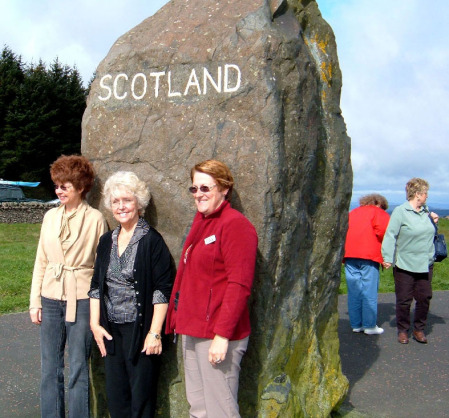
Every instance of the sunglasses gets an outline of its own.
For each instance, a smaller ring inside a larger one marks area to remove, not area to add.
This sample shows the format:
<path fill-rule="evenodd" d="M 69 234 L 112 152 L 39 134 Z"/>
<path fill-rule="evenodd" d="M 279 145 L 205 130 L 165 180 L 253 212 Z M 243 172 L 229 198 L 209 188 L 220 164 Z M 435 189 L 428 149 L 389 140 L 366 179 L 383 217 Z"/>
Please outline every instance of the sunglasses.
<path fill-rule="evenodd" d="M 55 190 L 60 189 L 65 192 L 66 191 L 72 187 L 71 185 L 67 186 L 54 184 L 54 188 Z"/>
<path fill-rule="evenodd" d="M 209 192 L 218 185 L 215 184 L 211 186 L 207 186 L 203 185 L 198 188 L 199 187 L 193 186 L 189 187 L 189 189 L 188 189 L 190 193 L 195 194 L 199 191 L 198 190 L 203 193 L 207 193 Z"/>

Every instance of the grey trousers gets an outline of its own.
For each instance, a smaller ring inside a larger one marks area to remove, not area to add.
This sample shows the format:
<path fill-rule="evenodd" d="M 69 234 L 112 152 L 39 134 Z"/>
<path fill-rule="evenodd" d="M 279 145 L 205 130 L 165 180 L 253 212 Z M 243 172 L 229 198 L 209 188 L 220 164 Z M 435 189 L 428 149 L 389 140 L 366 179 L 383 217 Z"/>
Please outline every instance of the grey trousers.
<path fill-rule="evenodd" d="M 238 402 L 238 391 L 240 367 L 240 362 L 247 348 L 249 338 L 235 341 L 229 341 L 228 351 L 225 360 L 220 364 L 213 366 L 208 362 L 208 353 L 212 340 L 199 338 L 183 335 L 182 341 L 187 399 L 190 405 L 190 418 L 231 418 L 240 417 Z"/>

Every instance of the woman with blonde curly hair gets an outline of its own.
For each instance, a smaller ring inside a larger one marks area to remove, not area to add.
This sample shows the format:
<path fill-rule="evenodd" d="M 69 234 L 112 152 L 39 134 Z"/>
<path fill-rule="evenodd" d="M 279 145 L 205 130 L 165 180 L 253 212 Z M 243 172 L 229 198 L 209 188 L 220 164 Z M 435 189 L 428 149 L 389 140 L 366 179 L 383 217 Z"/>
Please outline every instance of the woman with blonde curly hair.
<path fill-rule="evenodd" d="M 406 345 L 409 341 L 410 319 L 410 308 L 414 298 L 416 302 L 412 335 L 417 342 L 425 344 L 428 340 L 424 332 L 432 294 L 431 284 L 433 272 L 434 255 L 435 251 L 434 242 L 435 229 L 430 217 L 438 223 L 438 215 L 429 211 L 426 202 L 428 197 L 429 183 L 421 178 L 413 178 L 405 185 L 407 201 L 394 209 L 385 236 L 382 246 L 382 253 L 384 261 L 384 267 L 388 269 L 393 265 L 393 274 L 395 282 L 396 306 L 396 319 L 399 343 Z"/>
<path fill-rule="evenodd" d="M 154 417 L 156 406 L 157 383 L 159 371 L 159 356 L 162 352 L 162 343 L 161 334 L 172 286 L 171 259 L 169 251 L 161 235 L 144 220 L 143 215 L 150 198 L 150 194 L 145 184 L 132 172 L 120 171 L 109 177 L 104 186 L 104 203 L 119 223 L 118 227 L 102 236 L 98 248 L 94 274 L 89 295 L 91 299 L 91 328 L 96 342 L 105 362 L 107 402 L 111 418 L 132 417 Z"/>

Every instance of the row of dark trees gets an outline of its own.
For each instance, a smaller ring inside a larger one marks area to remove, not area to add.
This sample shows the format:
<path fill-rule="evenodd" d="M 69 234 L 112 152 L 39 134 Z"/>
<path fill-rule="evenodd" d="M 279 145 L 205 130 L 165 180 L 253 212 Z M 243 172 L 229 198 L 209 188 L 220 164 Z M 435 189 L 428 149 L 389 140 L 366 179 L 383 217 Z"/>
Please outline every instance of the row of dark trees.
<path fill-rule="evenodd" d="M 0 177 L 7 180 L 40 181 L 42 185 L 41 191 L 46 196 L 50 195 L 52 184 L 49 175 L 49 166 L 60 154 L 71 154 L 80 152 L 82 116 L 86 106 L 87 89 L 83 87 L 82 80 L 77 69 L 61 64 L 57 59 L 48 67 L 41 61 L 37 64 L 27 64 L 6 46 L 1 52 L 0 67 Z"/>

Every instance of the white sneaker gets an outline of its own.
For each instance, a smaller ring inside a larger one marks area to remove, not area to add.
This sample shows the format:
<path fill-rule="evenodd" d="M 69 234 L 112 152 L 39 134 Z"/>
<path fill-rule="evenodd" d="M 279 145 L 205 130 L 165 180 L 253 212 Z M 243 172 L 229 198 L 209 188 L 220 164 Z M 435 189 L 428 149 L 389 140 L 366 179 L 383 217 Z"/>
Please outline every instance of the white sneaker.
<path fill-rule="evenodd" d="M 376 326 L 372 328 L 368 328 L 364 329 L 364 333 L 368 335 L 375 335 L 382 334 L 384 331 L 384 329 L 379 327 L 376 324 Z"/>
<path fill-rule="evenodd" d="M 353 328 L 352 332 L 353 331 L 355 333 L 360 333 L 364 331 L 364 328 L 362 327 L 358 328 Z"/>

